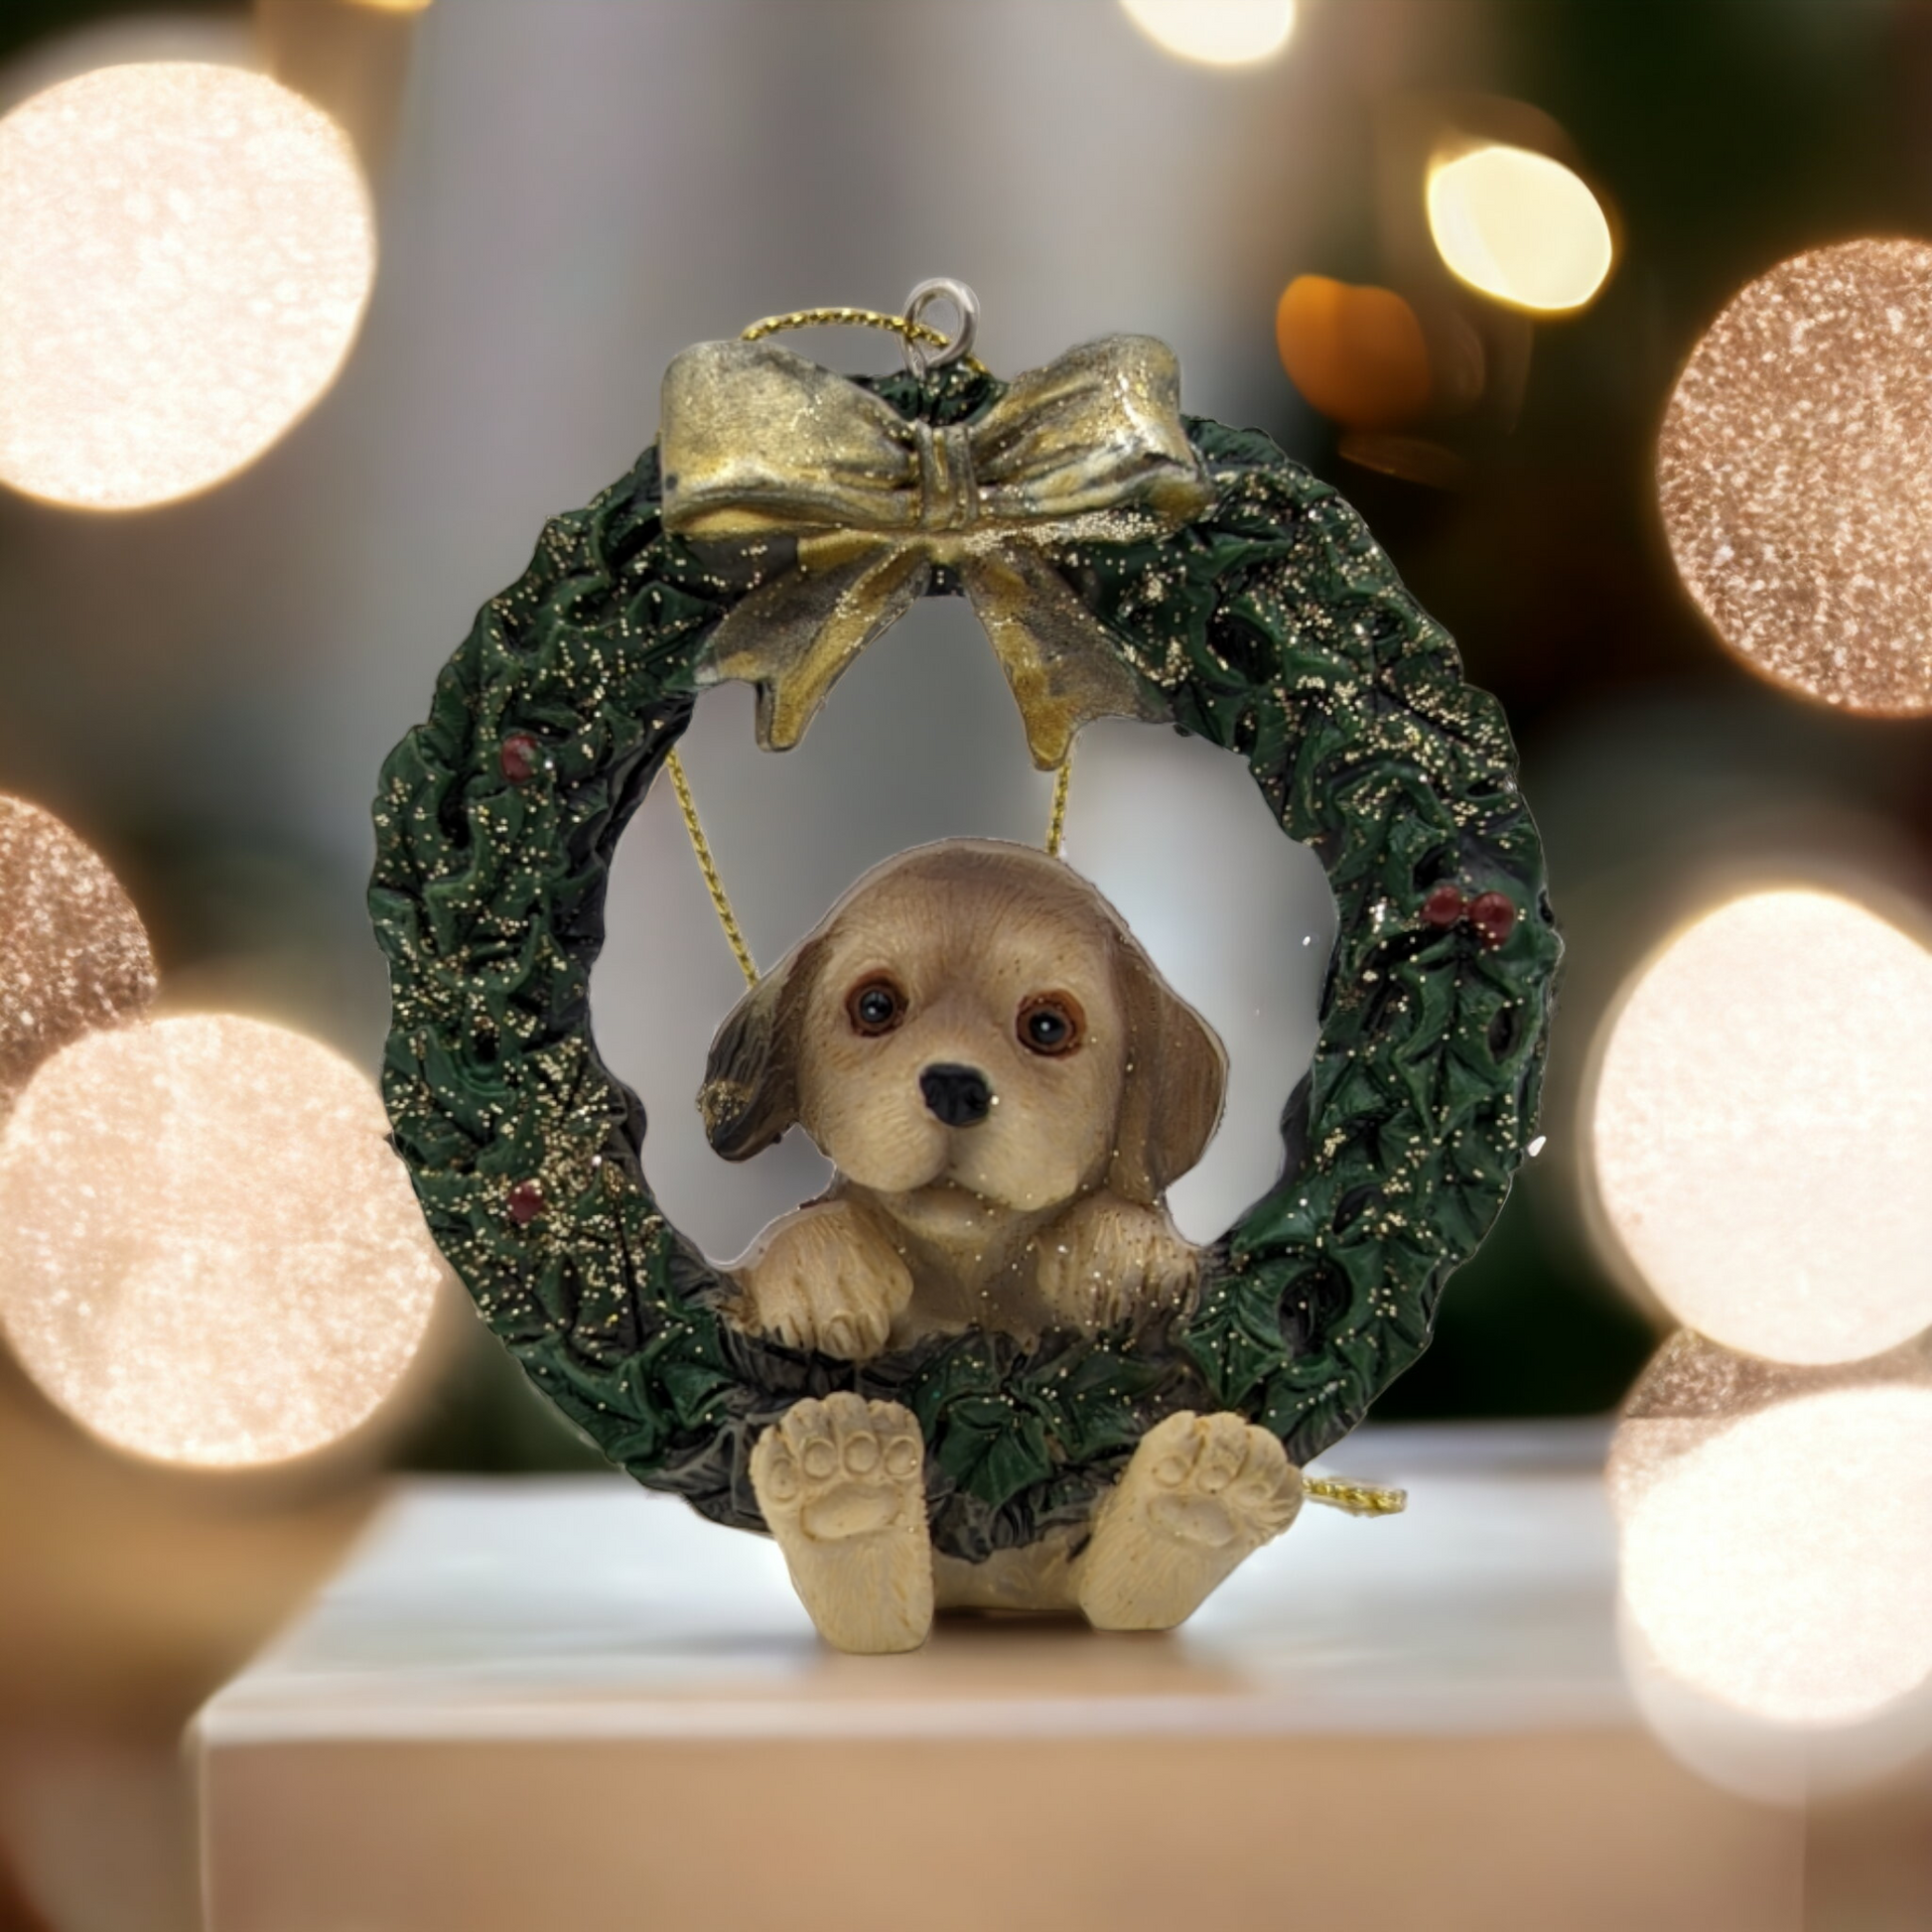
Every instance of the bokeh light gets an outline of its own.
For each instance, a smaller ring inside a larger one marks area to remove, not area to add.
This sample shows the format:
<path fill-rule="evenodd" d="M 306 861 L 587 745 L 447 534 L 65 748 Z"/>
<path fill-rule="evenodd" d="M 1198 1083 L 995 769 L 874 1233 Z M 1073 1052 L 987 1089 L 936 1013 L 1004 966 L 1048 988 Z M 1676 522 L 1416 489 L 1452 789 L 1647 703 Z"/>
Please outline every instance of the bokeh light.
<path fill-rule="evenodd" d="M 1720 906 L 1685 929 L 1641 970 L 1609 1022 L 1586 1117 L 1596 1204 L 1635 1271 L 1682 1321 L 1725 1344 L 1786 1363 L 1817 1364 L 1861 1359 L 1902 1342 L 1932 1323 L 1932 953 L 1853 899 L 1809 889 L 1752 893 Z"/>
<path fill-rule="evenodd" d="M 1409 303 L 1395 291 L 1371 286 L 1353 286 L 1321 276 L 1302 275 L 1290 283 L 1279 301 L 1276 322 L 1277 345 L 1284 368 L 1306 400 L 1320 413 L 1345 426 L 1373 429 L 1396 427 L 1424 413 L 1432 394 L 1431 360 L 1422 325 Z"/>
<path fill-rule="evenodd" d="M 156 977 L 149 941 L 137 911 L 107 868 L 85 844 L 50 813 L 17 799 L 0 796 L 0 1113 L 4 1111 L 39 1064 L 54 1051 L 94 1028 L 117 1024 L 142 1010 L 154 997 Z"/>
<path fill-rule="evenodd" d="M 1124 10 L 1137 26 L 1166 51 L 1191 61 L 1214 66 L 1239 66 L 1263 61 L 1280 52 L 1291 38 L 1296 21 L 1296 0 L 1121 0 Z"/>
<path fill-rule="evenodd" d="M 1785 1400 L 1685 1441 L 1683 1424 L 1661 1464 L 1630 1489 L 1621 1528 L 1622 1599 L 1658 1664 L 1683 1682 L 1743 1712 L 1777 1724 L 1811 1725 L 1856 1724 L 1916 1690 L 1932 1670 L 1932 1388 L 1880 1384 L 1833 1389 Z"/>
<path fill-rule="evenodd" d="M 1583 307 L 1595 295 L 1609 273 L 1614 253 L 1608 220 L 1590 190 L 1573 171 L 1547 155 L 1512 146 L 1491 143 L 1437 162 L 1430 170 L 1425 191 L 1430 231 L 1445 264 L 1461 280 L 1494 300 L 1537 313 L 1562 313 Z"/>
<path fill-rule="evenodd" d="M 374 274 L 374 228 L 366 191 L 348 140 L 321 110 L 262 74 L 212 64 L 174 62 L 106 67 L 41 91 L 0 121 L 0 481 L 61 504 L 119 509 L 166 501 L 211 485 L 257 457 L 327 390 L 351 345 Z"/>
<path fill-rule="evenodd" d="M 1750 284 L 1725 309 L 1694 350 L 1669 402 L 1659 444 L 1658 485 L 1663 521 L 1680 576 L 1722 639 L 1751 666 L 1788 687 L 1833 705 L 1881 714 L 1932 710 L 1932 392 L 1925 373 L 1932 356 L 1932 245 L 1909 240 L 1862 240 L 1798 255 Z"/>
<path fill-rule="evenodd" d="M 366 1419 L 400 1378 L 422 1341 L 442 1272 L 369 1081 L 327 1047 L 279 1028 L 227 1016 L 188 1016 L 85 1036 L 48 1061 L 25 1090 L 0 1139 L 0 1324 L 30 1375 L 55 1402 L 109 1443 L 162 1460 L 227 1466 L 277 1461 L 325 1447 Z"/>

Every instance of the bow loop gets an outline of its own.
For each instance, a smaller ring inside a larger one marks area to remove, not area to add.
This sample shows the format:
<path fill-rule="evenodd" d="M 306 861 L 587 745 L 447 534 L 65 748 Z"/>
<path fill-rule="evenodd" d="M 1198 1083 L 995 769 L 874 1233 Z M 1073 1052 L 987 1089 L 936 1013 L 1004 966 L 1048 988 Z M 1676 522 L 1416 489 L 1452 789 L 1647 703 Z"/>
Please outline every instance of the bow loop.
<path fill-rule="evenodd" d="M 1177 369 L 1172 350 L 1151 338 L 1115 337 L 1071 350 L 1046 367 L 1020 375 L 974 427 L 974 446 L 990 514 L 1019 522 L 1070 522 L 1099 512 L 1141 512 L 1152 526 L 1173 527 L 1205 511 L 1214 493 L 1179 418 Z"/>
<path fill-rule="evenodd" d="M 770 342 L 701 344 L 676 357 L 665 374 L 660 449 L 665 526 L 695 540 L 794 537 L 795 556 L 737 605 L 715 631 L 699 673 L 705 680 L 744 679 L 759 686 L 759 738 L 767 750 L 796 744 L 839 673 L 927 587 L 937 566 L 955 573 L 985 624 L 1022 710 L 1035 763 L 1048 768 L 1062 761 L 1079 725 L 1094 716 L 1166 717 L 1162 701 L 1120 657 L 1110 636 L 1052 566 L 1049 546 L 1076 540 L 1131 541 L 1166 532 L 1206 509 L 1214 490 L 1179 421 L 1177 373 L 1172 351 L 1148 338 L 1119 337 L 1084 345 L 1018 379 L 970 423 L 942 426 L 902 417 L 875 393 Z"/>
<path fill-rule="evenodd" d="M 666 527 L 699 539 L 846 528 L 890 533 L 916 528 L 917 467 L 913 427 L 876 395 L 774 344 L 716 343 L 697 345 L 673 358 L 664 378 L 659 446 Z"/>

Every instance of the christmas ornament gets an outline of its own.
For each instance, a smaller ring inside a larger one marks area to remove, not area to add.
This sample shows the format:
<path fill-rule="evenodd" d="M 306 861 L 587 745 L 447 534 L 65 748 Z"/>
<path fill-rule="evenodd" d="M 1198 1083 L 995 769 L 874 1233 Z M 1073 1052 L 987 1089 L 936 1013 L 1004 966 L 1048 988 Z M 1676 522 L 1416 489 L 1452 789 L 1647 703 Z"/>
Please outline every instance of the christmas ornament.
<path fill-rule="evenodd" d="M 1505 724 L 1343 501 L 1259 435 L 1180 415 L 1173 353 L 1148 338 L 1108 338 L 1006 384 L 969 359 L 971 295 L 948 283 L 916 290 L 905 317 L 808 311 L 683 352 L 666 373 L 660 441 L 585 510 L 552 520 L 524 577 L 486 606 L 381 778 L 371 909 L 393 973 L 385 1087 L 396 1138 L 440 1244 L 532 1379 L 622 1467 L 723 1522 L 773 1532 L 820 1630 L 846 1649 L 897 1650 L 921 1641 L 935 1605 L 1073 1607 L 1111 1628 L 1175 1623 L 1311 1495 L 1372 1511 L 1400 1498 L 1301 1474 L 1425 1346 L 1443 1282 L 1492 1220 L 1532 1130 L 1558 943 Z M 1195 1250 L 1172 1229 L 1162 1192 L 1199 1155 L 1220 1108 L 1221 1045 L 1161 979 L 1112 909 L 1050 852 L 963 840 L 908 853 L 870 874 L 781 965 L 756 982 L 717 1039 L 700 1104 L 714 1147 L 742 1159 L 801 1118 L 840 1170 L 830 1194 L 780 1221 L 735 1270 L 713 1266 L 659 1213 L 644 1181 L 642 1108 L 597 1059 L 587 1003 L 609 862 L 627 817 L 666 766 L 698 833 L 673 749 L 705 684 L 755 683 L 762 745 L 795 745 L 840 671 L 922 594 L 967 595 L 1009 676 L 1036 763 L 1061 773 L 1080 724 L 1107 714 L 1169 722 L 1243 755 L 1281 827 L 1323 859 L 1341 918 L 1312 1068 L 1284 1108 L 1284 1176 L 1219 1242 Z M 846 379 L 767 340 L 783 326 L 864 321 L 904 335 L 906 374 Z M 963 316 L 950 344 L 919 317 L 941 293 Z"/>

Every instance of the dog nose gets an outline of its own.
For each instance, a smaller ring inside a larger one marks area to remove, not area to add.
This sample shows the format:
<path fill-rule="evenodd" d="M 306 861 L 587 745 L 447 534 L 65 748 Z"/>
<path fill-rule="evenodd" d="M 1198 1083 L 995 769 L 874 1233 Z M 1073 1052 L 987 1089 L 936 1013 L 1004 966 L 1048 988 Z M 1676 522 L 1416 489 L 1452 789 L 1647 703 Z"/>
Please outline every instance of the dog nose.
<path fill-rule="evenodd" d="M 919 1076 L 919 1085 L 928 1109 L 948 1127 L 967 1127 L 984 1121 L 989 1115 L 993 1101 L 992 1091 L 986 1077 L 977 1069 L 959 1064 L 933 1064 L 924 1069 Z"/>

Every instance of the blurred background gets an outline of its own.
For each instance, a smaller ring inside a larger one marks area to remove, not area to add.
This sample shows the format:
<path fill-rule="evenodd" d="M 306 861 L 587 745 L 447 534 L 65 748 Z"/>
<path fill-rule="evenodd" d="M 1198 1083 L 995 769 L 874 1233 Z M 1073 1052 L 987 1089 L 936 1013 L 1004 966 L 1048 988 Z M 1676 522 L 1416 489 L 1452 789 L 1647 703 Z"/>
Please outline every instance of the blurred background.
<path fill-rule="evenodd" d="M 1771 336 L 1712 333 L 1739 293 L 1793 256 L 1932 230 L 1932 5 L 1919 0 L 441 0 L 418 6 L 300 0 L 149 10 L 15 0 L 0 18 L 0 113 L 122 63 L 204 62 L 271 74 L 342 129 L 343 196 L 317 162 L 287 262 L 177 345 L 147 342 L 126 383 L 237 389 L 226 414 L 152 431 L 208 444 L 201 472 L 115 468 L 35 397 L 88 389 L 82 361 L 60 362 L 65 292 L 44 270 L 87 218 L 58 140 L 0 135 L 0 791 L 57 816 L 106 863 L 152 938 L 162 1017 L 220 1011 L 290 1030 L 374 1069 L 387 992 L 363 908 L 374 776 L 482 601 L 518 575 L 546 515 L 585 503 L 654 436 L 658 376 L 679 347 L 807 304 L 894 308 L 926 276 L 960 277 L 983 304 L 977 354 L 1009 374 L 1111 330 L 1156 334 L 1179 351 L 1186 409 L 1262 430 L 1349 497 L 1513 724 L 1569 949 L 1539 1156 L 1444 1302 L 1435 1347 L 1377 1408 L 1379 1421 L 1612 1415 L 1679 1316 L 1737 1348 L 1818 1366 L 1674 1301 L 1585 1131 L 1622 988 L 1686 924 L 1743 892 L 1838 895 L 1919 942 L 1932 890 L 1927 387 L 1932 276 L 1917 255 L 1859 258 L 1770 294 Z M 533 1396 L 446 1282 L 382 1386 L 345 1397 L 338 1440 L 306 1452 L 194 1458 L 123 1441 L 0 1344 L 0 1928 L 188 1924 L 185 1813 L 171 1758 L 182 1722 L 337 1561 L 391 1469 L 588 1468 L 597 1458 Z M 699 804 L 757 958 L 769 965 L 868 863 L 956 830 L 1038 840 L 1048 797 L 971 614 L 951 602 L 919 609 L 860 663 L 796 754 L 758 756 L 745 689 L 708 695 L 684 750 Z M 1269 1124 L 1308 1057 L 1332 913 L 1317 866 L 1280 843 L 1238 767 L 1170 734 L 1111 722 L 1081 740 L 1067 843 L 1231 1043 L 1238 1077 L 1224 1136 L 1175 1203 L 1190 1234 L 1211 1235 L 1273 1177 Z M 711 1161 L 691 1108 L 707 1040 L 740 986 L 663 786 L 625 843 L 597 989 L 599 1041 L 652 1113 L 651 1174 L 674 1218 L 722 1259 L 814 1185 L 815 1156 L 795 1141 L 741 1173 Z M 1875 1119 L 1919 1063 L 1929 996 L 1908 960 L 1888 1006 L 1860 991 L 1858 939 L 1822 982 L 1809 1048 L 1786 1008 L 1739 1024 L 1770 1066 L 1837 1054 Z M 1833 364 L 1791 364 L 1782 401 L 1750 383 L 1757 344 L 1870 312 L 1878 363 L 1837 416 Z M 1824 1251 L 1907 1274 L 1893 1318 L 1830 1359 L 1892 1348 L 1932 1316 L 1897 1228 L 1820 1210 Z M 1756 525 L 1742 444 L 1816 405 L 1827 419 L 1814 483 L 1765 482 Z M 1846 579 L 1836 607 L 1778 601 L 1807 527 Z M 1704 1094 L 1666 1038 L 1628 1078 L 1694 1115 Z M 892 366 L 890 338 L 806 336 L 797 346 L 855 370 Z M 1932 1140 L 1908 1137 L 1886 1199 L 1922 1216 Z M 109 150 L 144 107 L 102 107 Z"/>

